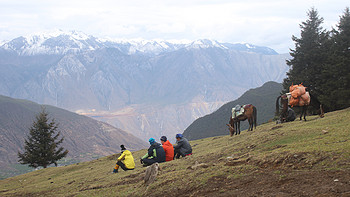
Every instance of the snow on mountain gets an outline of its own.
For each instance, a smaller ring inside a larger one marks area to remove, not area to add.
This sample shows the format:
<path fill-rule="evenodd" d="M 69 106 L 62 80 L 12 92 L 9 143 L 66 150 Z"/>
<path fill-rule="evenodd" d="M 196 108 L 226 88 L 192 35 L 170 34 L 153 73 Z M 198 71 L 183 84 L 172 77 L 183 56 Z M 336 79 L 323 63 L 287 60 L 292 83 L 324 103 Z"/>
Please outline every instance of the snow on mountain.
<path fill-rule="evenodd" d="M 268 55 L 277 55 L 278 53 L 274 50 L 270 48 L 262 46 L 258 46 L 247 43 L 234 43 L 236 44 L 228 43 L 223 43 L 223 45 L 229 49 L 233 50 L 249 52 L 258 53 Z"/>
<path fill-rule="evenodd" d="M 104 48 L 116 48 L 124 53 L 128 54 L 143 53 L 152 55 L 156 55 L 165 52 L 169 52 L 184 48 L 189 49 L 208 48 L 215 47 L 224 49 L 228 49 L 266 54 L 277 54 L 274 50 L 266 47 L 261 47 L 246 43 L 244 44 L 221 43 L 215 40 L 203 39 L 192 41 L 181 41 L 149 40 L 138 39 L 128 40 L 103 39 L 88 35 L 82 32 L 74 31 L 67 32 L 60 30 L 55 30 L 47 32 L 38 33 L 31 35 L 19 37 L 7 42 L 0 44 L 0 48 L 7 50 L 13 51 L 20 55 L 53 54 L 60 54 L 75 53 L 88 50 L 94 50 Z"/>
<path fill-rule="evenodd" d="M 186 46 L 186 48 L 209 48 L 213 47 L 224 48 L 226 49 L 228 47 L 226 47 L 222 44 L 214 40 L 204 39 L 200 39 L 202 40 L 198 40 L 194 41 Z"/>
<path fill-rule="evenodd" d="M 51 54 L 65 54 L 69 52 L 78 52 L 82 50 L 92 50 L 103 47 L 102 43 L 99 42 L 97 38 L 85 34 L 81 32 L 73 31 L 69 32 L 65 32 L 60 30 L 54 31 L 41 33 L 25 36 L 19 37 L 12 40 L 3 44 L 1 48 L 14 51 L 21 55 Z"/>
<path fill-rule="evenodd" d="M 172 43 L 162 40 L 133 40 L 129 41 L 125 41 L 130 44 L 129 53 L 129 54 L 138 53 L 136 52 L 147 53 L 153 53 L 158 54 L 162 52 L 164 52 L 176 50 L 179 48 L 178 46 Z"/>

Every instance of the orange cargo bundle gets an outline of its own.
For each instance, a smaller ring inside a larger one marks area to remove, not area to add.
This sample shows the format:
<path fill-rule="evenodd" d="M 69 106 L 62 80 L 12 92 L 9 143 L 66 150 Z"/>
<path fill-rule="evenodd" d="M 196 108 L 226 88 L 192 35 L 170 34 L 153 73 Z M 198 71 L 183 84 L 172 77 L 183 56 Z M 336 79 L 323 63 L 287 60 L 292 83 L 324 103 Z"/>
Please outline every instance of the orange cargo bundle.
<path fill-rule="evenodd" d="M 306 87 L 304 87 L 301 83 L 300 85 L 299 83 L 298 88 L 301 94 L 302 95 L 306 93 Z"/>
<path fill-rule="evenodd" d="M 302 99 L 291 97 L 290 96 L 289 105 L 293 107 L 294 105 L 298 105 L 299 104 L 299 100 L 300 100 Z"/>
<path fill-rule="evenodd" d="M 310 103 L 310 97 L 309 92 L 304 93 L 306 94 L 301 95 L 301 99 L 299 101 L 299 106 L 309 105 Z"/>
<path fill-rule="evenodd" d="M 298 87 L 298 85 L 294 85 L 292 84 L 289 89 L 289 92 L 291 92 Z"/>
<path fill-rule="evenodd" d="M 289 89 L 291 94 L 291 98 L 289 102 L 290 105 L 292 106 L 297 105 L 302 106 L 306 104 L 309 104 L 310 100 L 310 97 L 308 93 L 306 96 L 306 86 L 305 88 L 302 84 L 296 85 L 294 85 L 292 84 Z M 302 99 L 299 98 L 302 97 Z"/>

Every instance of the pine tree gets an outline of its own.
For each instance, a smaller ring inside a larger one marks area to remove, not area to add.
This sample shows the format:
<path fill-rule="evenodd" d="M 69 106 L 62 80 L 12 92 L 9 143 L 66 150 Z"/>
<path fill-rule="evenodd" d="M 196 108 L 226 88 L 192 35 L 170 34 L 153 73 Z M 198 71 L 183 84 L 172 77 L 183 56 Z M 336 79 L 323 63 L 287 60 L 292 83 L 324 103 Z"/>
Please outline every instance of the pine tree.
<path fill-rule="evenodd" d="M 323 74 L 324 82 L 323 91 L 328 93 L 320 97 L 329 109 L 330 110 L 336 110 L 348 107 L 350 107 L 350 12 L 348 7 L 344 10 L 344 14 L 340 17 L 340 21 L 337 25 L 337 29 L 333 29 L 331 36 L 331 44 L 328 63 L 325 67 L 322 73 Z"/>
<path fill-rule="evenodd" d="M 60 132 L 56 134 L 55 133 L 58 127 L 54 120 L 48 123 L 48 114 L 43 107 L 41 112 L 36 116 L 36 121 L 34 121 L 29 134 L 28 139 L 25 140 L 24 153 L 18 152 L 19 162 L 22 164 L 29 164 L 30 167 L 36 168 L 40 166 L 45 168 L 51 164 L 55 164 L 57 167 L 57 161 L 67 155 L 68 151 L 61 147 L 57 146 L 62 143 L 64 138 L 58 139 Z"/>
<path fill-rule="evenodd" d="M 320 88 L 321 80 L 321 70 L 327 59 L 327 49 L 326 45 L 329 35 L 329 33 L 322 28 L 321 25 L 323 22 L 323 18 L 318 16 L 318 12 L 313 7 L 307 14 L 309 18 L 304 22 L 300 25 L 301 31 L 301 37 L 292 36 L 292 39 L 295 43 L 295 49 L 290 52 L 292 59 L 287 61 L 287 65 L 289 65 L 291 69 L 287 73 L 287 78 L 284 79 L 283 86 L 286 93 L 289 89 L 289 85 L 296 84 L 304 83 L 302 84 L 310 89 L 308 90 L 313 90 L 315 94 L 322 94 Z"/>

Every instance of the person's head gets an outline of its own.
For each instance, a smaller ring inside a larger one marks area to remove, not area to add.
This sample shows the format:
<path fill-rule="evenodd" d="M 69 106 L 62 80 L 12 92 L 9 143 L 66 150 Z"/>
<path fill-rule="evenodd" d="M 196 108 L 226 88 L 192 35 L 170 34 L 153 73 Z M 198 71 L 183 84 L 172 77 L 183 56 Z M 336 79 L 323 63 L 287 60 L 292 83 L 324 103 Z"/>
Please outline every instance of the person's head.
<path fill-rule="evenodd" d="M 151 145 L 155 143 L 155 139 L 154 138 L 150 138 L 149 141 L 150 145 Z"/>
<path fill-rule="evenodd" d="M 176 134 L 176 137 L 177 141 L 178 141 L 183 138 L 183 135 L 181 134 Z"/>
<path fill-rule="evenodd" d="M 125 146 L 124 145 L 120 145 L 120 147 L 122 151 L 126 150 Z"/>
<path fill-rule="evenodd" d="M 167 140 L 167 137 L 166 136 L 162 136 L 160 139 L 160 141 L 163 145 Z"/>

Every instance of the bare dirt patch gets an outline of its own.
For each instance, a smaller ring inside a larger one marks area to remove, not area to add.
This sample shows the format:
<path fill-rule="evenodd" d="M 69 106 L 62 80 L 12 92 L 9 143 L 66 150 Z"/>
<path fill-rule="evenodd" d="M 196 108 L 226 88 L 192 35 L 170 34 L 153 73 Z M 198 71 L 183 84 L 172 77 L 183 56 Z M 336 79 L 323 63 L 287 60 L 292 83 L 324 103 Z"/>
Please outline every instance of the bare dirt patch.
<path fill-rule="evenodd" d="M 250 175 L 238 178 L 232 179 L 227 178 L 227 176 L 216 176 L 209 179 L 205 187 L 195 188 L 190 188 L 186 191 L 180 190 L 177 192 L 172 192 L 170 196 L 176 196 L 180 195 L 185 196 L 331 196 L 350 196 L 350 170 L 344 171 L 278 171 L 268 170 L 254 172 Z"/>

